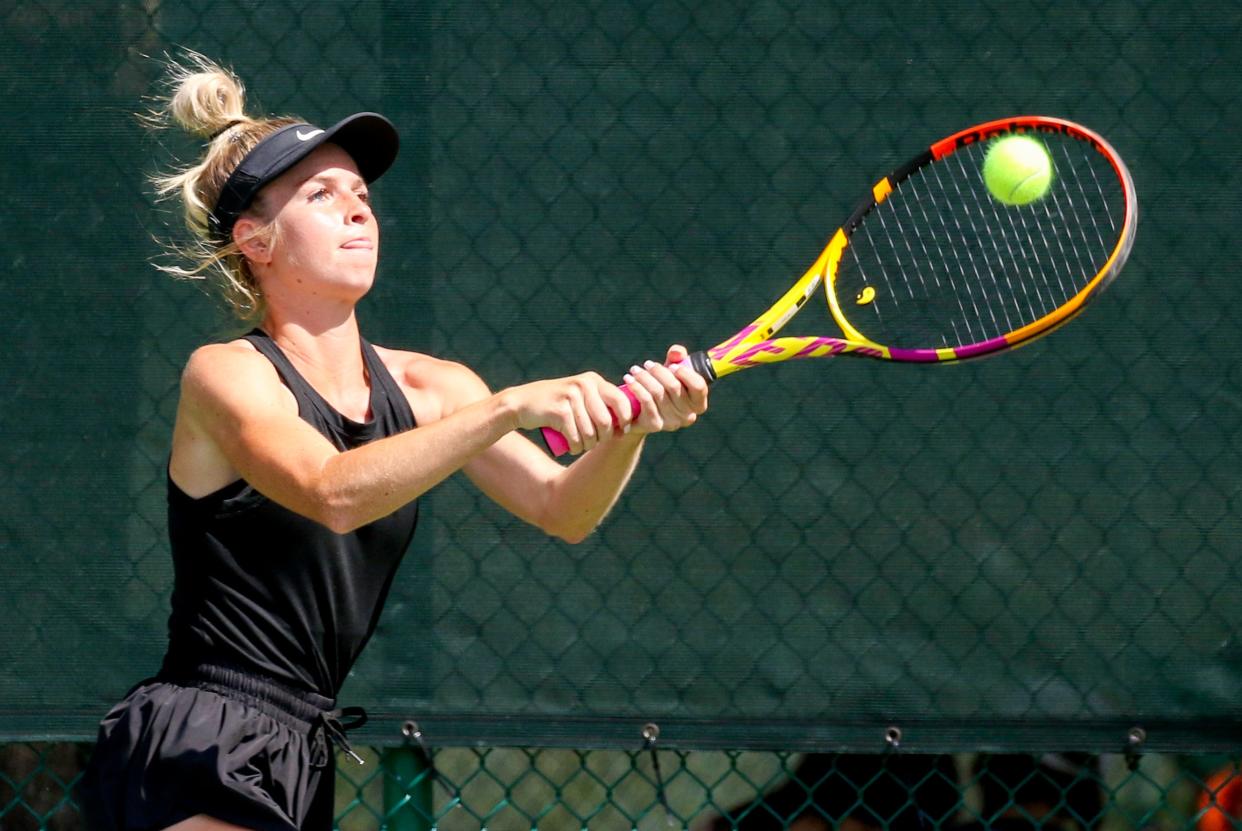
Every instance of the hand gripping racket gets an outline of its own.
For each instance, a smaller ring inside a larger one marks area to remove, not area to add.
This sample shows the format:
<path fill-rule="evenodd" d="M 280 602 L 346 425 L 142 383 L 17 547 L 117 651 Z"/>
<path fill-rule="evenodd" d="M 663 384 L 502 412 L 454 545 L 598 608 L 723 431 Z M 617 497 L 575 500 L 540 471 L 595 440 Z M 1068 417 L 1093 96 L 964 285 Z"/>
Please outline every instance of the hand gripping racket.
<path fill-rule="evenodd" d="M 1135 242 L 1137 205 L 1132 175 L 1111 145 L 1091 130 L 1061 119 L 1029 115 L 984 123 L 944 138 L 877 182 L 805 274 L 760 317 L 720 344 L 686 359 L 709 382 L 750 367 L 793 359 L 846 355 L 909 363 L 947 363 L 997 353 L 1041 337 L 1073 318 L 1119 274 Z M 1025 205 L 1009 206 L 992 197 L 982 179 L 983 158 L 991 141 L 1012 134 L 1028 134 L 1042 143 L 1052 159 L 1053 175 L 1047 194 Z M 774 336 L 805 305 L 822 283 L 831 315 L 844 336 Z M 561 433 L 545 427 L 544 438 L 556 456 L 569 448 Z M 639 401 L 622 385 L 638 415 Z"/>

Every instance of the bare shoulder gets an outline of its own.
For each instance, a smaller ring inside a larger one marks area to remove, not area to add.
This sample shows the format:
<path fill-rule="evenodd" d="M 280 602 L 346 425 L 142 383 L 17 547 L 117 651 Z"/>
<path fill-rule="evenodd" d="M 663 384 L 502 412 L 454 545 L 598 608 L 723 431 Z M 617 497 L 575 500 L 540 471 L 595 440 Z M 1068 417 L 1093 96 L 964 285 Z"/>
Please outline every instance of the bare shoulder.
<path fill-rule="evenodd" d="M 173 432 L 169 471 L 174 482 L 187 494 L 197 498 L 211 493 L 237 479 L 240 475 L 224 448 L 235 447 L 243 424 L 256 415 L 281 418 L 296 418 L 297 402 L 281 383 L 273 365 L 245 340 L 201 346 L 190 357 L 182 373 L 180 400 Z"/>
<path fill-rule="evenodd" d="M 376 346 L 376 352 L 410 399 L 420 423 L 439 419 L 469 404 L 487 397 L 491 392 L 479 375 L 464 364 L 416 352 L 389 349 Z"/>
<path fill-rule="evenodd" d="M 192 353 L 182 373 L 181 384 L 183 404 L 194 406 L 227 404 L 228 401 L 248 401 L 251 406 L 265 402 L 282 403 L 289 394 L 281 382 L 274 366 L 250 344 L 243 340 L 201 346 Z"/>

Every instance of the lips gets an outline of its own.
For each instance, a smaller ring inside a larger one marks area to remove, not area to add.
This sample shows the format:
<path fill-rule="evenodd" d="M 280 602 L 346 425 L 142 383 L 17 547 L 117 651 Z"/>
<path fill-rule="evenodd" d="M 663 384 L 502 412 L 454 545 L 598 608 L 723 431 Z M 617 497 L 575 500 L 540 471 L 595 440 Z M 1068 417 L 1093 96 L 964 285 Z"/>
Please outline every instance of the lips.
<path fill-rule="evenodd" d="M 367 238 L 355 238 L 344 243 L 339 247 L 349 250 L 373 250 L 375 246 L 373 241 Z"/>

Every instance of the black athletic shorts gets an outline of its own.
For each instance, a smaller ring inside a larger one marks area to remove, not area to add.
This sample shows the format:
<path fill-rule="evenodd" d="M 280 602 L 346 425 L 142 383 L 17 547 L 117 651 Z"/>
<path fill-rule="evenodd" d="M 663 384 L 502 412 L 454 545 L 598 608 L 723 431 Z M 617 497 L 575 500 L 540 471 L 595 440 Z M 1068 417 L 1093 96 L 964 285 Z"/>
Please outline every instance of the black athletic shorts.
<path fill-rule="evenodd" d="M 256 831 L 328 831 L 332 828 L 335 767 L 330 739 L 344 742 L 333 700 L 311 693 L 296 692 L 261 678 L 218 667 L 198 667 L 184 679 L 155 679 L 139 684 L 101 722 L 98 741 L 80 788 L 82 810 L 91 831 L 156 831 L 202 813 Z"/>

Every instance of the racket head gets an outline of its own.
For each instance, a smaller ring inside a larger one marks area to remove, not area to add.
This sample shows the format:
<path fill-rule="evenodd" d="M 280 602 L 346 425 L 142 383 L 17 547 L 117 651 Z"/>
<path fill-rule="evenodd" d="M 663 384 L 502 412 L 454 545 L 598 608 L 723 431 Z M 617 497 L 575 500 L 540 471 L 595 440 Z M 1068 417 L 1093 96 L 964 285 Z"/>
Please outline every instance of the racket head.
<path fill-rule="evenodd" d="M 1040 116 L 1027 116 L 983 123 L 943 139 L 877 183 L 840 232 L 844 239 L 839 256 L 831 256 L 825 281 L 830 311 L 849 338 L 883 346 L 881 356 L 896 361 L 941 362 L 985 356 L 1029 342 L 1068 322 L 1117 277 L 1128 258 L 1137 230 L 1138 208 L 1132 176 L 1116 150 L 1097 133 L 1066 120 Z M 1032 136 L 1047 148 L 1054 172 L 1046 195 L 1024 205 L 1005 205 L 989 193 L 982 176 L 984 156 L 993 142 L 1010 135 Z"/>
<path fill-rule="evenodd" d="M 774 305 L 741 332 L 706 353 L 717 377 L 751 366 L 796 358 L 852 355 L 904 362 L 951 362 L 998 353 L 1047 334 L 1074 317 L 1119 274 L 1133 246 L 1139 216 L 1132 175 L 1114 148 L 1096 133 L 1071 121 L 1043 116 L 1022 116 L 978 124 L 937 142 L 875 183 L 803 277 Z M 1009 135 L 1032 135 L 1047 148 L 1054 174 L 1046 195 L 1025 205 L 1009 206 L 992 197 L 982 179 L 983 158 L 992 142 Z M 823 284 L 829 309 L 844 337 L 773 337 Z"/>

